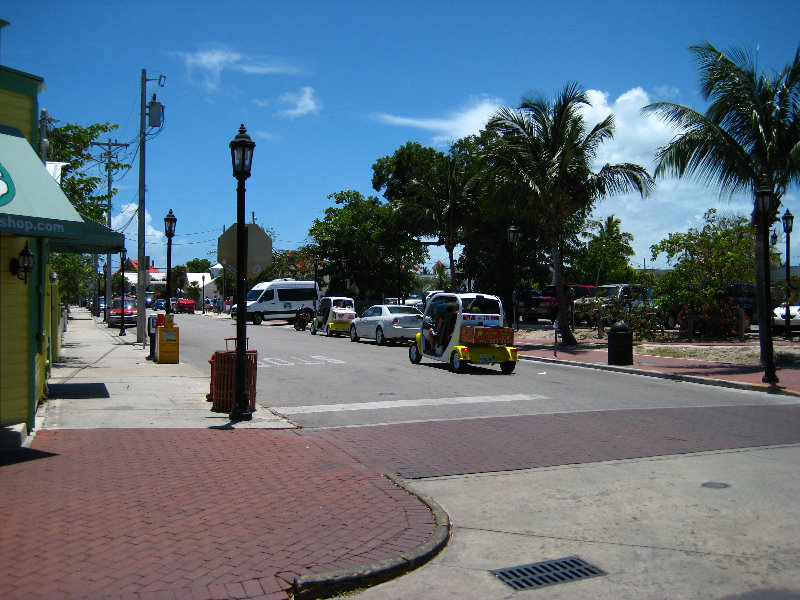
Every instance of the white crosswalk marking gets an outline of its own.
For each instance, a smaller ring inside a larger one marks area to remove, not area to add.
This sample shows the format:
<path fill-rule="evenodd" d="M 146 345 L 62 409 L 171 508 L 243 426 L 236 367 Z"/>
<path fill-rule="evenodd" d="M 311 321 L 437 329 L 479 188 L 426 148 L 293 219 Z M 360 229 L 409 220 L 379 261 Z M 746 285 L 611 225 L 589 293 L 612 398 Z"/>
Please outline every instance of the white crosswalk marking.
<path fill-rule="evenodd" d="M 358 403 L 293 406 L 275 406 L 270 408 L 282 414 L 300 414 L 384 409 L 429 406 L 460 405 L 482 403 L 515 402 L 520 402 L 536 400 L 547 400 L 551 399 L 545 396 L 528 394 L 512 394 L 514 395 L 457 397 L 445 398 L 396 400 Z"/>

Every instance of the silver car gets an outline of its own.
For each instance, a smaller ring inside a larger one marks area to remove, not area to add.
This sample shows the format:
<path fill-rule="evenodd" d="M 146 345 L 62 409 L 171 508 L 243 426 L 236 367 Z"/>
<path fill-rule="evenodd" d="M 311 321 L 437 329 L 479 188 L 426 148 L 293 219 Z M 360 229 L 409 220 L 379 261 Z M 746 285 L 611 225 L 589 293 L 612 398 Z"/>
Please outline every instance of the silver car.
<path fill-rule="evenodd" d="M 378 345 L 384 345 L 387 341 L 400 340 L 411 340 L 419 332 L 423 314 L 416 307 L 405 305 L 392 305 L 383 304 L 370 307 L 359 317 L 354 319 L 350 327 L 350 341 L 357 342 L 362 337 L 375 339 Z"/>

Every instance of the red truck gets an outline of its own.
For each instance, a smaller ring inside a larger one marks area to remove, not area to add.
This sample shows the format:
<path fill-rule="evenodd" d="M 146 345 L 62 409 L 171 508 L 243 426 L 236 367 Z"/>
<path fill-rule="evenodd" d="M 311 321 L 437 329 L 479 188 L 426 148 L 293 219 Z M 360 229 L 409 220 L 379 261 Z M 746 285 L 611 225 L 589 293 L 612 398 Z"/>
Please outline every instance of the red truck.
<path fill-rule="evenodd" d="M 555 285 L 545 287 L 540 296 L 530 298 L 526 304 L 525 310 L 522 313 L 523 320 L 529 320 L 535 322 L 541 319 L 547 319 L 554 322 L 558 317 L 558 311 Z M 572 303 L 575 299 L 590 295 L 597 287 L 589 285 L 570 284 L 564 286 L 564 293 L 565 303 L 568 311 L 571 310 Z"/>

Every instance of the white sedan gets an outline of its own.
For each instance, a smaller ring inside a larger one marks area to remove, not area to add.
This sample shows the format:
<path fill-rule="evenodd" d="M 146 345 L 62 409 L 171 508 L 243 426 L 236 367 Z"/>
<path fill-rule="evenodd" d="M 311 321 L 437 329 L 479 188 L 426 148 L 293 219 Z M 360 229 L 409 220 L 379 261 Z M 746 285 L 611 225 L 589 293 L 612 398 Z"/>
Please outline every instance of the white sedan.
<path fill-rule="evenodd" d="M 785 326 L 786 305 L 782 305 L 775 308 L 773 312 L 773 328 L 777 330 L 783 330 Z M 796 305 L 789 306 L 789 315 L 790 319 L 789 321 L 790 329 L 800 327 L 800 306 Z"/>
<path fill-rule="evenodd" d="M 350 327 L 350 341 L 357 342 L 362 337 L 375 339 L 378 345 L 384 345 L 387 341 L 412 339 L 420 330 L 422 314 L 416 307 L 405 305 L 390 305 L 382 304 L 370 307 L 359 317 L 355 318 Z"/>

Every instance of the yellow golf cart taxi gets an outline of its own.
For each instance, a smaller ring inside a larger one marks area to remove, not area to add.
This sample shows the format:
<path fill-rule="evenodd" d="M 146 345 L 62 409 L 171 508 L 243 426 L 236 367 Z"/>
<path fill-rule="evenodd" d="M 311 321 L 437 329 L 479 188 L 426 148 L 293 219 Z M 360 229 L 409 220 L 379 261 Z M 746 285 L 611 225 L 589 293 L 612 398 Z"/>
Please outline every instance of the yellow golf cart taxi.
<path fill-rule="evenodd" d="M 310 334 L 315 335 L 317 331 L 324 331 L 327 336 L 338 335 L 342 333 L 349 333 L 350 326 L 356 315 L 354 307 L 354 300 L 349 297 L 323 297 L 320 301 L 313 319 L 310 326 Z"/>
<path fill-rule="evenodd" d="M 449 363 L 453 372 L 462 373 L 470 363 L 482 365 L 499 364 L 503 373 L 512 373 L 518 360 L 517 349 L 513 347 L 513 328 L 503 326 L 503 310 L 501 301 L 497 296 L 477 293 L 438 293 L 427 302 L 420 331 L 416 336 L 409 349 L 409 359 L 415 365 L 425 358 Z"/>

